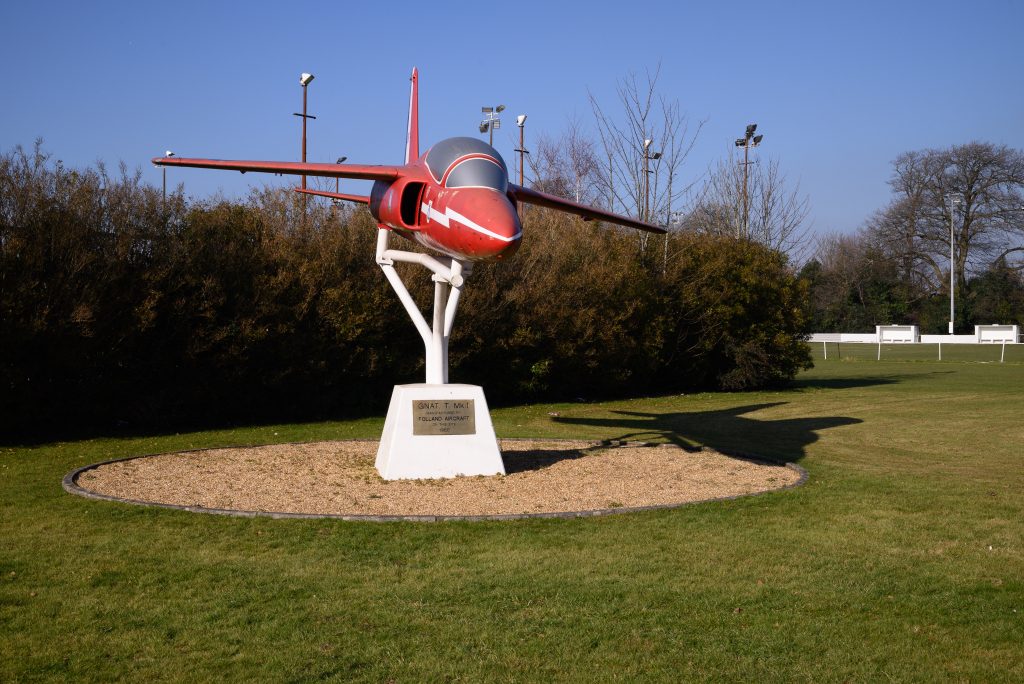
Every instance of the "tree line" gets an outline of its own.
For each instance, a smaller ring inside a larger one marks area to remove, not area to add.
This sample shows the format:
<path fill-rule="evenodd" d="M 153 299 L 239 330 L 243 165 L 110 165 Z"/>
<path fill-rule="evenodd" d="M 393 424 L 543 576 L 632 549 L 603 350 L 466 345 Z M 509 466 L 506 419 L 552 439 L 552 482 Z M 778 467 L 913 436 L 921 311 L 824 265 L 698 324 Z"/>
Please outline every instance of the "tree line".
<path fill-rule="evenodd" d="M 304 201 L 288 190 L 263 188 L 242 201 L 194 201 L 177 189 L 166 197 L 125 168 L 67 168 L 37 145 L 32 149 L 13 148 L 0 157 L 0 433 L 57 435 L 62 429 L 163 428 L 249 421 L 331 418 L 385 410 L 392 384 L 423 381 L 422 343 L 373 260 L 375 223 L 363 207 L 336 207 Z M 561 213 L 526 207 L 522 250 L 509 263 L 479 263 L 462 298 L 450 359 L 452 381 L 484 385 L 494 405 L 537 400 L 570 400 L 710 389 L 748 389 L 784 383 L 811 362 L 804 342 L 807 283 L 796 278 L 783 252 L 726 236 L 673 232 L 660 250 L 642 249 L 635 232 L 587 223 Z M 407 278 L 417 302 L 430 303 L 429 279 Z"/>
<path fill-rule="evenodd" d="M 820 239 L 816 254 L 800 271 L 810 290 L 809 317 L 815 331 L 869 331 L 877 324 L 899 323 L 918 324 L 924 333 L 946 333 L 948 324 L 951 286 L 956 306 L 956 332 L 971 333 L 975 324 L 1024 324 L 1024 152 L 981 141 L 945 148 L 906 152 L 893 161 L 890 182 L 892 197 L 888 205 L 873 214 L 859 232 L 851 235 L 827 235 Z"/>

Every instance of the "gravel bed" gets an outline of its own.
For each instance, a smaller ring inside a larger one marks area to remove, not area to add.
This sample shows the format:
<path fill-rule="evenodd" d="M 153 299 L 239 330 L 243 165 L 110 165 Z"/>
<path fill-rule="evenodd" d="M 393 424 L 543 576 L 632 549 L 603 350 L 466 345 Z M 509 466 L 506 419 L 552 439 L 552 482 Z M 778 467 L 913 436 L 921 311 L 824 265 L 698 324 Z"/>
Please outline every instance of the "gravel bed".
<path fill-rule="evenodd" d="M 393 516 L 479 516 L 537 514 L 668 505 L 750 494 L 795 485 L 802 475 L 794 469 L 722 454 L 708 449 L 694 451 L 672 446 L 611 446 L 581 441 L 501 440 L 501 447 L 508 475 L 430 480 L 384 481 L 374 469 L 377 441 L 342 441 L 216 449 L 149 456 L 103 464 L 78 474 L 77 485 L 88 492 L 135 501 L 227 510 L 311 514 Z"/>

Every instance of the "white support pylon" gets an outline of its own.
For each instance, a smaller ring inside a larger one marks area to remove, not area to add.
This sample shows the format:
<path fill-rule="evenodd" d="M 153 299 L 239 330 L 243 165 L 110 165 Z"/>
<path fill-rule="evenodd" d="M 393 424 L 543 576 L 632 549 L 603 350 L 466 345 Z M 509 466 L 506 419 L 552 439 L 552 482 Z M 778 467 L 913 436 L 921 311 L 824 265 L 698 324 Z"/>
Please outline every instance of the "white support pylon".
<path fill-rule="evenodd" d="M 453 259 L 388 249 L 389 229 L 379 228 L 376 260 L 402 303 L 423 341 L 425 350 L 426 384 L 395 386 L 374 464 L 385 480 L 444 478 L 451 477 L 505 474 L 505 469 L 482 387 L 448 383 L 448 347 L 462 288 L 471 268 L 471 263 Z M 419 264 L 431 271 L 434 284 L 432 326 L 428 323 L 394 267 L 395 261 Z"/>
<path fill-rule="evenodd" d="M 450 258 L 438 258 L 425 254 L 389 249 L 388 244 L 390 229 L 378 228 L 376 262 L 381 268 L 423 340 L 425 351 L 426 384 L 448 384 L 448 345 L 465 277 L 471 271 L 471 264 Z M 432 325 L 428 325 L 423 315 L 394 267 L 395 261 L 419 264 L 430 270 L 435 284 L 432 321 Z"/>

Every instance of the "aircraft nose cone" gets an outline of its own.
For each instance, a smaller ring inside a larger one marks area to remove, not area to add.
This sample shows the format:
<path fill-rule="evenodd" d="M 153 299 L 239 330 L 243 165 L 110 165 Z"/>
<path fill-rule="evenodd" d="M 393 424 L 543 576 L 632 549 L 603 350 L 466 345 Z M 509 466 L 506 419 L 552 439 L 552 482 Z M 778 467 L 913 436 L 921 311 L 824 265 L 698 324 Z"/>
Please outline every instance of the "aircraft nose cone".
<path fill-rule="evenodd" d="M 468 256 L 474 259 L 503 259 L 512 256 L 518 249 L 522 233 L 521 223 L 514 206 L 506 196 L 492 190 L 474 189 L 468 192 L 464 191 L 452 198 L 451 211 L 452 217 L 466 229 L 466 243 L 464 248 Z"/>

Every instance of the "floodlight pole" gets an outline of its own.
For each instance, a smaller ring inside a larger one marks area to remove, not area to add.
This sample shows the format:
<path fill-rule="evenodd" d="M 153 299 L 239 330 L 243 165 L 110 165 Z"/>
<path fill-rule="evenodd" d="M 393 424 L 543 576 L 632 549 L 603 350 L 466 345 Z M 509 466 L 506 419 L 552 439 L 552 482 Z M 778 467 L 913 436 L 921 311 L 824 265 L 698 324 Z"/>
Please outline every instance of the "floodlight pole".
<path fill-rule="evenodd" d="M 495 107 L 482 107 L 481 110 L 486 117 L 481 123 L 480 132 L 489 132 L 489 145 L 493 148 L 493 133 L 495 129 L 500 127 L 500 119 L 498 115 L 505 109 L 505 105 L 500 104 Z"/>
<path fill-rule="evenodd" d="M 743 238 L 749 238 L 749 215 L 748 192 L 749 155 L 749 144 L 744 144 L 744 173 L 743 196 L 743 206 L 744 210 L 743 221 Z"/>
<path fill-rule="evenodd" d="M 749 239 L 749 206 L 748 185 L 749 151 L 750 147 L 758 147 L 764 135 L 753 136 L 757 128 L 756 122 L 747 126 L 745 132 L 745 136 L 735 141 L 735 146 L 744 148 L 744 161 L 743 163 L 744 171 L 742 201 L 743 207 L 743 214 L 741 225 L 738 229 L 741 233 L 738 237 Z"/>
<path fill-rule="evenodd" d="M 955 321 L 955 273 L 954 250 L 954 229 L 953 202 L 951 197 L 950 206 L 950 309 L 949 332 L 950 335 L 954 334 L 955 329 L 954 325 Z"/>

